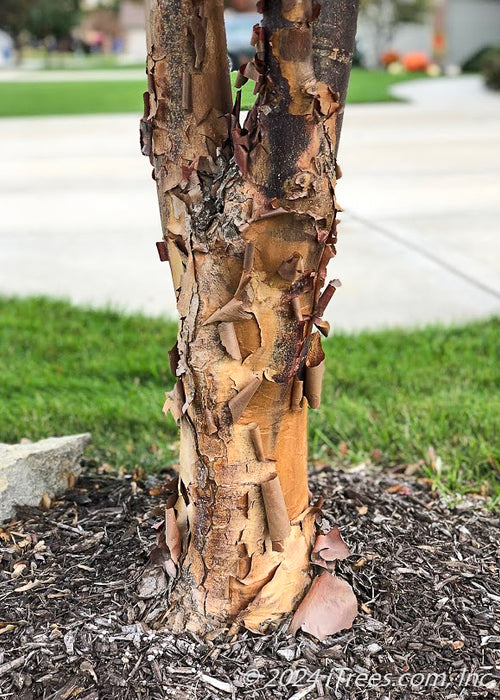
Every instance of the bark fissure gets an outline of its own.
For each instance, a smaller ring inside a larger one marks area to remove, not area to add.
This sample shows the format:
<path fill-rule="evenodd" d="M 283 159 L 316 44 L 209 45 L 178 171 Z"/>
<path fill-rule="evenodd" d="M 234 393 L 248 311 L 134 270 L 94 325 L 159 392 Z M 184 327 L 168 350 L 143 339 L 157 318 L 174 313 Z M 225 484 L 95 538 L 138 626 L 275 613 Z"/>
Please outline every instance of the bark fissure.
<path fill-rule="evenodd" d="M 333 280 L 323 292 L 327 262 L 335 255 L 337 207 L 334 192 L 337 174 L 335 156 L 354 35 L 357 2 L 327 0 L 321 9 L 309 0 L 265 0 L 262 25 L 254 27 L 255 60 L 240 69 L 239 82 L 256 79 L 257 100 L 241 127 L 239 98 L 231 105 L 221 0 L 148 0 L 148 90 L 141 127 L 141 148 L 150 157 L 158 191 L 165 247 L 158 250 L 170 263 L 180 320 L 177 346 L 169 357 L 179 381 L 164 404 L 181 426 L 180 470 L 175 511 L 183 549 L 173 562 L 178 579 L 172 594 L 168 624 L 198 631 L 220 624 L 244 625 L 255 631 L 296 608 L 310 583 L 310 558 L 316 535 L 316 508 L 310 506 L 307 484 L 307 405 L 319 406 L 324 357 L 319 334 L 329 333 L 322 315 L 338 284 Z M 338 44 L 328 44 L 327 33 L 333 26 Z"/>

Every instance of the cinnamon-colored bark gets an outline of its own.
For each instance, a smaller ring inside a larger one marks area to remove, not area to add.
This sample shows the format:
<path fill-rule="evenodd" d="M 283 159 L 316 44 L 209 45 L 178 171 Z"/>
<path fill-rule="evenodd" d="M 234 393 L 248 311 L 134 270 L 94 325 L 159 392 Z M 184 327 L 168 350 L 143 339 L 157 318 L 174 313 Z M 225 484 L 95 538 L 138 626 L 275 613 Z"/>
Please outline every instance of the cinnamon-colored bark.
<path fill-rule="evenodd" d="M 329 330 L 321 315 L 337 284 L 327 286 L 327 297 L 321 295 L 328 261 L 336 252 L 336 151 L 354 41 L 357 1 L 327 0 L 320 5 L 307 0 L 264 0 L 262 26 L 254 28 L 255 60 L 240 71 L 240 83 L 250 74 L 257 80 L 258 99 L 241 127 L 239 121 L 239 101 L 232 107 L 226 56 L 222 0 L 148 0 L 148 90 L 141 128 L 143 152 L 151 158 L 158 192 L 164 237 L 175 287 L 180 320 L 177 346 L 170 356 L 178 381 L 165 406 L 180 423 L 181 447 L 178 495 L 174 506 L 182 552 L 176 552 L 178 579 L 172 595 L 169 623 L 199 631 L 218 624 L 243 625 L 255 630 L 296 608 L 310 584 L 310 557 L 316 534 L 307 485 L 307 404 L 319 406 L 323 360 L 320 337 Z"/>

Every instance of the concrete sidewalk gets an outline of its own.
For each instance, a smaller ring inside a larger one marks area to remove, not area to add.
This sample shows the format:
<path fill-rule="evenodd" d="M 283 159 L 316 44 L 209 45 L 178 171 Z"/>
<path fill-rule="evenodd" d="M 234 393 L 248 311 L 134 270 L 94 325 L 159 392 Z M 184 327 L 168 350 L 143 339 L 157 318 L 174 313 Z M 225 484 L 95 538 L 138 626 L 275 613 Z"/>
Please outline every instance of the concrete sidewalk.
<path fill-rule="evenodd" d="M 339 231 L 338 256 L 331 262 L 330 275 L 342 279 L 343 285 L 328 308 L 328 317 L 339 330 L 419 325 L 436 321 L 451 322 L 500 314 L 500 96 L 483 92 L 476 81 L 456 79 L 451 88 L 442 85 L 431 100 L 417 98 L 428 91 L 427 81 L 398 87 L 412 93 L 415 103 L 347 107 L 339 157 L 345 177 L 339 183 L 338 196 L 345 209 Z M 168 265 L 159 263 L 154 244 L 161 236 L 156 197 L 147 160 L 138 154 L 138 115 L 107 115 L 103 116 L 3 119 L 0 142 L 3 165 L 0 171 L 0 294 L 45 294 L 69 298 L 74 302 L 141 311 L 153 315 L 176 313 Z"/>
<path fill-rule="evenodd" d="M 412 100 L 411 104 L 360 106 L 347 108 L 339 156 L 346 177 L 339 182 L 339 198 L 349 215 L 334 263 L 344 283 L 343 295 L 336 297 L 339 325 L 347 328 L 367 326 L 412 325 L 435 321 L 458 321 L 500 313 L 500 95 L 485 91 L 477 77 L 401 83 L 396 89 L 398 95 Z"/>

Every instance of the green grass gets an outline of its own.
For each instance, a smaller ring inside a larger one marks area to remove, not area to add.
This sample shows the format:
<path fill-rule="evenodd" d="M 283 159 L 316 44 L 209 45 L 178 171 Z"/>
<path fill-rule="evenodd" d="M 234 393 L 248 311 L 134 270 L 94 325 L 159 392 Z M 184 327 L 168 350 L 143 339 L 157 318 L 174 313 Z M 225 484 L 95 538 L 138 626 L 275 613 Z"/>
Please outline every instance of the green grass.
<path fill-rule="evenodd" d="M 77 81 L 71 82 L 69 78 L 67 82 L 21 82 L 17 83 L 7 82 L 0 82 L 0 117 L 85 114 L 132 112 L 140 113 L 142 109 L 142 94 L 145 89 L 145 81 Z"/>
<path fill-rule="evenodd" d="M 418 78 L 427 77 L 422 73 L 407 73 L 395 76 L 390 74 L 383 70 L 368 70 L 354 66 L 351 73 L 347 97 L 347 103 L 352 104 L 390 102 L 400 101 L 391 95 L 389 91 L 390 86 L 396 83 L 412 80 Z M 253 92 L 255 82 L 249 81 L 242 87 L 242 106 L 245 110 L 251 107 L 255 99 Z M 235 72 L 232 75 L 234 81 Z"/>
<path fill-rule="evenodd" d="M 132 112 L 140 113 L 142 109 L 142 94 L 146 88 L 146 80 L 87 81 L 83 82 L 73 81 L 68 76 L 68 81 L 56 82 L 0 82 L 0 117 L 16 116 L 57 115 Z M 394 101 L 387 90 L 391 84 L 421 76 L 417 73 L 400 76 L 392 76 L 383 71 L 368 71 L 358 68 L 353 68 L 347 102 L 354 103 Z M 243 109 L 248 109 L 254 101 L 253 91 L 254 83 L 250 81 L 243 88 L 242 103 Z M 231 76 L 234 83 L 235 72 Z"/>
<path fill-rule="evenodd" d="M 125 316 L 109 311 L 98 312 L 78 309 L 69 304 L 45 299 L 11 300 L 0 298 L 0 441 L 13 442 L 25 436 L 35 440 L 54 434 L 75 433 L 90 430 L 93 435 L 96 455 L 114 465 L 129 468 L 137 463 L 149 469 L 158 468 L 175 460 L 177 435 L 175 425 L 167 421 L 161 412 L 165 388 L 174 381 L 168 372 L 167 351 L 175 342 L 176 332 L 174 323 Z"/>
<path fill-rule="evenodd" d="M 477 490 L 484 483 L 495 500 L 500 498 L 500 444 L 499 433 L 500 399 L 500 320 L 496 319 L 452 328 L 435 327 L 409 332 L 399 330 L 356 334 L 337 334 L 325 344 L 327 362 L 322 409 L 310 414 L 311 457 L 339 464 L 373 459 L 373 450 L 381 451 L 377 461 L 384 465 L 415 463 L 426 459 L 431 445 L 443 463 L 441 476 L 427 466 L 423 467 L 442 488 L 451 491 Z M 32 298 L 24 300 L 0 298 L 0 441 L 14 442 L 26 437 L 36 440 L 50 435 L 91 431 L 94 439 L 93 457 L 130 470 L 136 464 L 155 471 L 177 460 L 177 428 L 171 418 L 165 418 L 161 412 L 165 392 L 174 382 L 168 371 L 167 351 L 175 341 L 176 326 L 170 321 L 80 309 L 63 302 Z"/>
<path fill-rule="evenodd" d="M 426 77 L 424 73 L 407 73 L 399 75 L 392 75 L 383 70 L 373 70 L 369 71 L 358 67 L 354 67 L 351 72 L 347 98 L 347 103 L 367 103 L 394 102 L 399 100 L 389 94 L 389 87 L 394 84 Z"/>

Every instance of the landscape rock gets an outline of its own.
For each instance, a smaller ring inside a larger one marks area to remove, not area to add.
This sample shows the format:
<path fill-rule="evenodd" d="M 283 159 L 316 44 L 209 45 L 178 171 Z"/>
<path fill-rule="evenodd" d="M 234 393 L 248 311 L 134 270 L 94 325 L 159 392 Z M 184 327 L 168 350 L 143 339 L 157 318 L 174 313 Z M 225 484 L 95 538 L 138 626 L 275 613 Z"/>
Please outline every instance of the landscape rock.
<path fill-rule="evenodd" d="M 79 461 L 85 449 L 91 442 L 91 434 L 83 434 L 48 438 L 35 443 L 10 444 L 0 443 L 0 524 L 14 516 L 16 505 L 31 506 L 38 506 L 44 493 L 51 497 L 65 490 L 74 476 L 80 472 Z"/>

